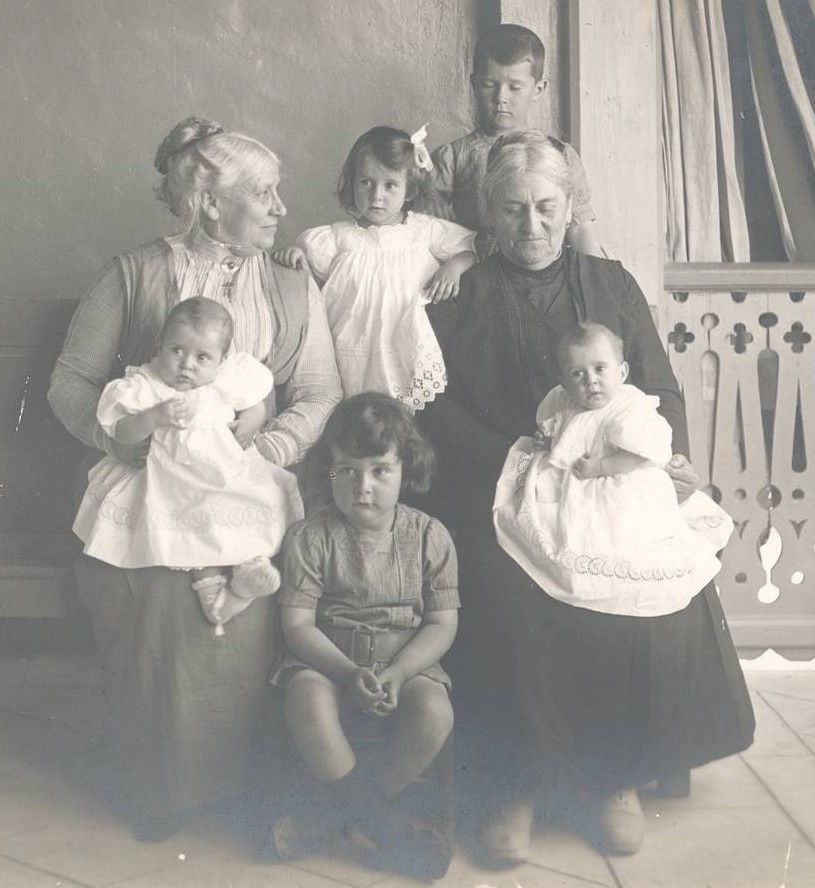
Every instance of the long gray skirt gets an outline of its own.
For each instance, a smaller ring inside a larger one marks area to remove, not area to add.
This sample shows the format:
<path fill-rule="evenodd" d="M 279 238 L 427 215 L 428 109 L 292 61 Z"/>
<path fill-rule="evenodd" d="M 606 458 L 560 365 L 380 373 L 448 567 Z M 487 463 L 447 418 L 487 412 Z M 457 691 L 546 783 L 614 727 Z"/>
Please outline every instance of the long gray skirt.
<path fill-rule="evenodd" d="M 158 567 L 125 571 L 82 555 L 75 565 L 79 596 L 89 614 L 105 671 L 106 695 L 110 713 L 110 752 L 122 813 L 139 823 L 240 797 L 260 778 L 257 769 L 264 767 L 262 738 L 267 731 L 273 693 L 267 679 L 281 643 L 273 599 L 260 599 L 226 625 L 226 635 L 216 638 L 213 626 L 204 618 L 189 573 Z"/>

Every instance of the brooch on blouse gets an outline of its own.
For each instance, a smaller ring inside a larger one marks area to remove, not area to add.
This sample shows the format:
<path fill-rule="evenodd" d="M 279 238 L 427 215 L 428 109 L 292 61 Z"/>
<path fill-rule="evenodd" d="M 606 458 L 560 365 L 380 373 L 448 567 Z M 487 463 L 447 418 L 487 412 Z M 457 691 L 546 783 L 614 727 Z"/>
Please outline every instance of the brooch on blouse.
<path fill-rule="evenodd" d="M 230 276 L 223 282 L 223 290 L 225 298 L 231 301 L 235 276 L 242 263 L 236 258 L 230 256 L 223 259 L 220 264 L 221 268 L 225 275 Z"/>

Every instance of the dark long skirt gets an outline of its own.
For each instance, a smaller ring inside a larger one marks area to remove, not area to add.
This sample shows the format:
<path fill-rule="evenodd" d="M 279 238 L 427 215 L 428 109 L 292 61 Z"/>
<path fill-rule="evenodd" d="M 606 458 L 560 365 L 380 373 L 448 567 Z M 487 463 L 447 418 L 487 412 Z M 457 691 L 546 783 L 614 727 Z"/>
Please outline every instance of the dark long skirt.
<path fill-rule="evenodd" d="M 136 825 L 149 825 L 151 819 L 171 816 L 242 796 L 259 777 L 255 770 L 263 765 L 261 737 L 265 732 L 273 689 L 267 684 L 272 662 L 280 643 L 272 599 L 260 599 L 226 625 L 226 635 L 216 638 L 213 626 L 204 619 L 188 573 L 158 567 L 125 571 L 84 556 L 75 564 L 79 595 L 90 616 L 105 670 L 107 699 L 111 718 L 110 757 L 119 777 L 117 802 Z"/>
<path fill-rule="evenodd" d="M 457 692 L 457 745 L 463 732 L 475 744 L 477 778 L 493 792 L 508 793 L 569 780 L 590 791 L 607 792 L 633 786 L 743 750 L 753 741 L 754 716 L 744 680 L 715 588 L 709 584 L 679 613 L 651 618 L 608 615 L 564 604 L 546 595 L 498 546 L 491 530 L 463 532 L 458 540 L 462 592 L 461 628 L 449 666 Z"/>

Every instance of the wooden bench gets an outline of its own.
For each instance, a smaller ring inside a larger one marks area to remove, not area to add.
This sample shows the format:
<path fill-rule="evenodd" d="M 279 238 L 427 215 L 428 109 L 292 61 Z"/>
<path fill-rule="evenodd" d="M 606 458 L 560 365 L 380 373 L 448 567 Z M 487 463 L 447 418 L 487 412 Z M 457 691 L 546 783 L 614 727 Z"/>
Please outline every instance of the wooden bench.
<path fill-rule="evenodd" d="M 30 300 L 0 299 L 0 617 L 51 617 L 74 616 L 79 610 L 72 578 L 71 563 L 81 547 L 71 532 L 77 472 L 85 448 L 65 431 L 47 404 L 48 381 L 77 301 L 73 300 L 45 299 Z"/>

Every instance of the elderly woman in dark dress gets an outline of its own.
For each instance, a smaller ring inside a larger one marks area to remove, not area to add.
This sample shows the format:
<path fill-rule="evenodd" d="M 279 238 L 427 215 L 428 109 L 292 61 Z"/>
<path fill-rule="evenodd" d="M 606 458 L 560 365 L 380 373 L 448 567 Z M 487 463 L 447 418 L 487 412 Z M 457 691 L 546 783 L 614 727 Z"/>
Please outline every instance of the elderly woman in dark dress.
<path fill-rule="evenodd" d="M 96 408 L 104 384 L 123 373 L 124 367 L 151 359 L 164 318 L 176 303 L 196 295 L 219 301 L 233 317 L 235 347 L 268 364 L 277 383 L 264 417 L 238 418 L 232 431 L 244 448 L 253 441 L 265 458 L 284 468 L 300 461 L 317 438 L 341 391 L 330 335 L 319 293 L 306 274 L 273 265 L 268 257 L 279 221 L 287 211 L 278 193 L 279 163 L 274 153 L 258 141 L 197 117 L 180 122 L 160 145 L 155 163 L 161 176 L 157 192 L 181 222 L 179 234 L 157 240 L 116 257 L 80 302 L 52 377 L 48 402 L 68 430 L 92 449 L 95 461 L 105 452 L 135 466 L 141 464 L 150 440 L 126 447 L 107 435 L 96 420 Z M 123 570 L 82 555 L 76 566 L 79 596 L 88 610 L 105 668 L 107 700 L 111 710 L 113 766 L 121 784 L 116 797 L 139 839 L 159 840 L 173 833 L 192 813 L 228 799 L 240 799 L 260 775 L 252 772 L 253 752 L 262 735 L 269 702 L 268 676 L 281 643 L 273 598 L 262 598 L 232 621 L 226 637 L 216 638 L 200 607 L 188 572 L 160 567 Z"/>
<path fill-rule="evenodd" d="M 484 198 L 500 251 L 462 276 L 460 298 L 428 309 L 446 361 L 450 385 L 444 395 L 423 411 L 423 424 L 441 455 L 442 477 L 434 494 L 442 518 L 458 531 L 462 602 L 462 626 L 452 672 L 457 680 L 457 732 L 481 749 L 476 779 L 496 802 L 481 845 L 493 863 L 510 864 L 525 859 L 532 831 L 535 794 L 567 781 L 579 800 L 591 838 L 607 853 L 631 853 L 641 846 L 644 822 L 635 787 L 743 749 L 752 741 L 754 722 L 750 702 L 714 585 L 703 588 L 684 610 L 662 617 L 635 617 L 605 614 L 562 603 L 546 595 L 497 544 L 490 514 L 495 486 L 509 447 L 519 436 L 533 433 L 537 404 L 560 380 L 555 354 L 560 333 L 582 320 L 601 323 L 622 337 L 632 385 L 660 398 L 660 411 L 672 428 L 674 457 L 668 467 L 680 499 L 693 491 L 697 477 L 686 457 L 688 445 L 683 401 L 645 300 L 632 276 L 619 263 L 577 253 L 563 244 L 571 210 L 569 169 L 558 146 L 539 133 L 523 132 L 499 139 L 489 155 Z"/>

